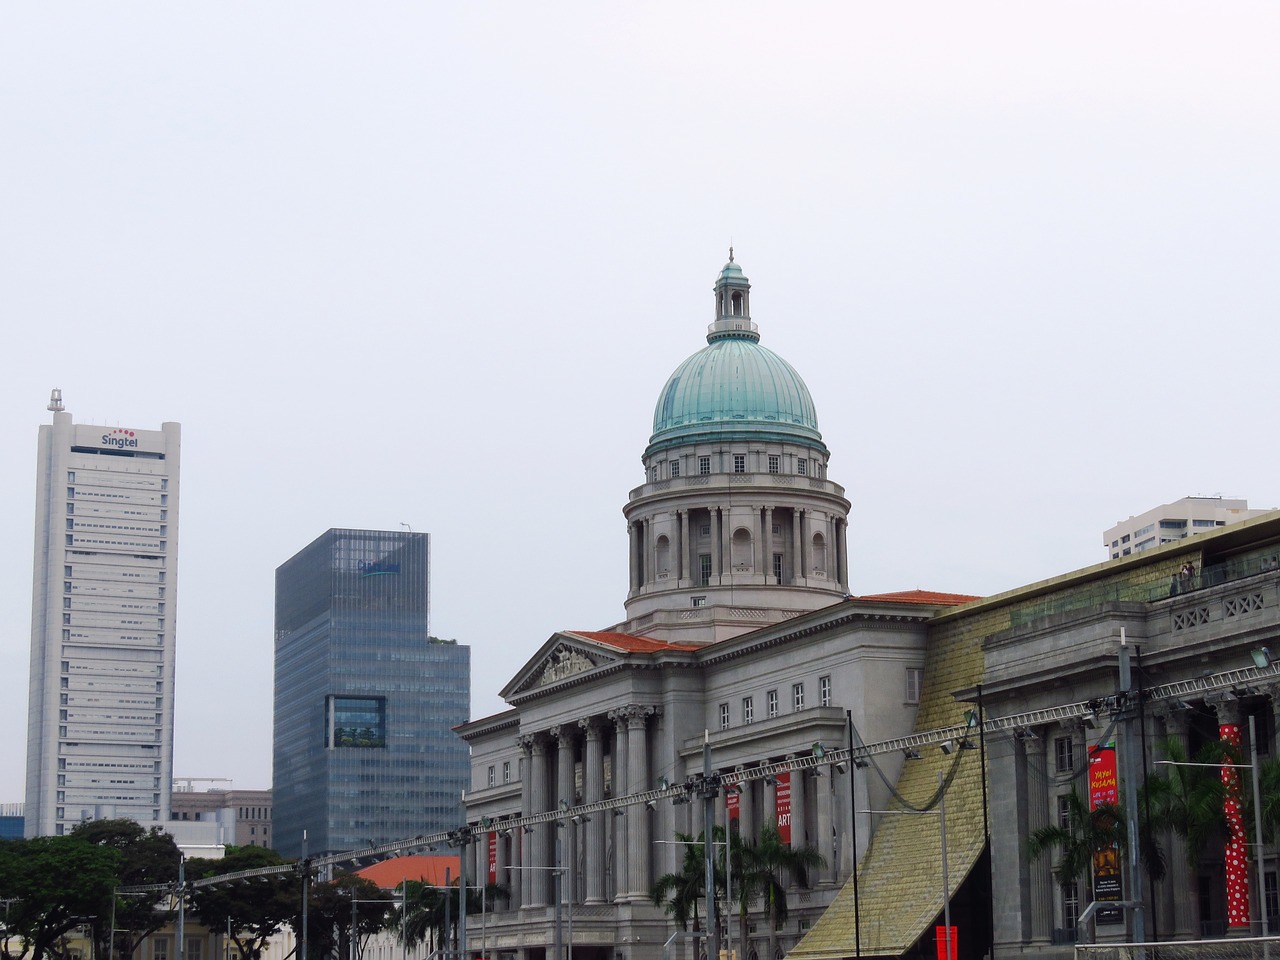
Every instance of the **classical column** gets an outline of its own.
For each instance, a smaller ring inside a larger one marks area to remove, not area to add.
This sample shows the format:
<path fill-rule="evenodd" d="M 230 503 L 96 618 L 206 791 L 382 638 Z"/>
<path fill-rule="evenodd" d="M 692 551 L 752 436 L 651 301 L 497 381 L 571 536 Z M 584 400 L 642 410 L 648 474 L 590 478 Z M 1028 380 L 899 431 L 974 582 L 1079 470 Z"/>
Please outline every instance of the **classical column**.
<path fill-rule="evenodd" d="M 638 555 L 637 531 L 635 522 L 628 522 L 629 573 L 630 592 L 634 594 L 640 586 Z"/>
<path fill-rule="evenodd" d="M 802 574 L 805 578 L 809 578 L 811 571 L 811 553 L 812 549 L 810 540 L 812 528 L 811 511 L 802 509 L 800 520 L 800 555 Z"/>
<path fill-rule="evenodd" d="M 585 825 L 585 902 L 589 904 L 604 903 L 604 859 L 606 818 L 615 819 L 610 811 L 593 813 L 591 822 Z M 583 762 L 584 802 L 590 804 L 604 799 L 603 743 L 599 720 L 595 718 L 588 718 L 577 721 L 585 737 Z"/>
<path fill-rule="evenodd" d="M 834 766 L 828 766 L 823 772 L 828 775 L 827 779 L 818 778 L 814 781 L 817 819 L 817 847 L 829 866 L 831 880 L 835 880 L 839 874 L 839 864 L 837 860 L 834 842 L 833 793 L 837 775 Z"/>
<path fill-rule="evenodd" d="M 766 578 L 765 583 L 774 584 L 773 569 L 773 507 L 764 507 L 764 528 L 762 532 L 762 540 L 764 556 L 763 570 Z"/>
<path fill-rule="evenodd" d="M 711 526 L 711 547 L 712 551 L 711 572 L 711 581 L 713 585 L 720 582 L 718 578 L 722 571 L 721 528 L 722 524 L 719 509 L 711 506 L 710 510 Z"/>
<path fill-rule="evenodd" d="M 534 825 L 533 833 L 523 837 L 522 844 L 522 887 L 525 894 L 521 902 L 532 908 L 543 908 L 548 902 L 545 872 L 537 868 L 547 866 L 546 852 L 547 848 L 548 828 L 546 824 Z M 538 813 L 545 809 L 547 785 L 547 760 L 544 741 L 539 737 L 526 737 L 529 753 L 526 766 L 530 787 L 528 813 Z"/>
<path fill-rule="evenodd" d="M 805 574 L 803 562 L 801 516 L 801 510 L 797 508 L 792 508 L 792 549 L 793 583 L 798 583 Z"/>
<path fill-rule="evenodd" d="M 678 587 L 684 575 L 683 559 L 684 529 L 682 519 L 684 511 L 677 510 L 672 514 L 675 518 L 674 531 L 673 536 L 675 541 L 670 551 L 671 562 L 673 569 L 670 575 L 672 586 Z"/>
<path fill-rule="evenodd" d="M 847 594 L 852 592 L 849 584 L 847 550 L 848 524 L 846 519 L 837 518 L 835 524 L 837 532 L 838 546 L 837 561 L 839 565 L 838 574 L 840 583 Z"/>
<path fill-rule="evenodd" d="M 507 885 L 508 889 L 514 894 L 516 890 L 515 884 L 508 882 L 509 873 L 506 868 L 510 863 L 508 845 L 514 842 L 514 837 L 505 837 L 499 832 L 494 836 L 495 852 L 495 878 L 497 883 Z M 489 909 L 509 909 L 516 904 L 509 903 L 505 905 L 496 900 Z M 483 883 L 487 884 L 490 880 L 486 863 Z M 511 896 L 513 900 L 518 898 Z"/>
<path fill-rule="evenodd" d="M 807 771 L 800 769 L 791 771 L 791 847 L 796 850 L 804 848 L 808 843 L 808 826 L 806 814 L 806 796 L 808 780 Z"/>
<path fill-rule="evenodd" d="M 642 804 L 629 808 L 636 812 L 629 814 L 628 873 L 628 900 L 647 900 L 650 883 L 649 872 L 650 852 L 649 812 Z M 646 729 L 647 719 L 654 711 L 653 707 L 631 705 L 626 708 L 628 751 L 628 792 L 632 794 L 648 790 L 648 765 Z"/>
<path fill-rule="evenodd" d="M 651 586 L 656 582 L 657 575 L 656 562 L 656 554 L 654 540 L 653 517 L 646 517 L 643 521 L 644 526 L 643 545 L 643 564 L 644 576 L 646 585 Z"/>
<path fill-rule="evenodd" d="M 1056 816 L 1056 810 L 1050 812 L 1048 786 L 1048 735 L 1024 741 L 1026 761 L 1031 767 L 1027 801 L 1027 815 L 1031 830 L 1050 823 L 1050 816 Z M 1054 925 L 1054 901 L 1059 889 L 1051 876 L 1052 857 L 1045 856 L 1030 865 L 1030 918 L 1033 938 L 1048 938 Z M 1081 887 L 1082 899 L 1086 891 Z"/>
<path fill-rule="evenodd" d="M 1223 807 L 1227 830 L 1227 837 L 1224 856 L 1228 923 L 1228 932 L 1247 936 L 1251 921 L 1249 857 L 1246 831 L 1241 807 L 1242 791 L 1242 779 L 1237 767 L 1225 764 L 1221 768 L 1221 778 L 1226 794 Z M 1242 745 L 1242 711 L 1237 701 L 1217 703 L 1216 708 L 1218 718 L 1220 739 L 1231 745 L 1240 756 Z"/>
<path fill-rule="evenodd" d="M 777 825 L 777 785 L 766 778 L 763 782 L 763 809 L 761 813 L 762 823 L 768 822 Z"/>
<path fill-rule="evenodd" d="M 739 830 L 744 840 L 754 841 L 759 832 L 754 799 L 755 793 L 756 781 L 752 780 L 742 782 L 742 792 L 739 799 Z"/>
<path fill-rule="evenodd" d="M 680 512 L 681 545 L 682 585 L 693 585 L 694 571 L 693 546 L 690 535 L 690 511 L 686 509 Z"/>
<path fill-rule="evenodd" d="M 629 882 L 628 853 L 629 824 L 638 816 L 643 816 L 646 812 L 642 804 L 637 806 L 626 806 L 624 816 L 614 818 L 615 842 L 614 883 L 616 900 L 625 900 Z M 614 797 L 621 797 L 629 793 L 628 766 L 628 755 L 626 729 L 626 709 L 615 709 L 608 712 L 608 717 L 615 725 L 614 748 L 612 768 Z"/>
<path fill-rule="evenodd" d="M 573 729 L 567 724 L 552 728 L 551 733 L 558 743 L 556 797 L 558 806 L 575 806 L 575 739 Z M 574 826 L 565 818 L 553 829 L 561 835 L 552 834 L 551 843 L 563 843 L 561 867 L 570 867 L 572 845 L 570 834 Z M 570 869 L 563 875 L 561 887 L 562 902 L 574 902 L 574 872 Z"/>

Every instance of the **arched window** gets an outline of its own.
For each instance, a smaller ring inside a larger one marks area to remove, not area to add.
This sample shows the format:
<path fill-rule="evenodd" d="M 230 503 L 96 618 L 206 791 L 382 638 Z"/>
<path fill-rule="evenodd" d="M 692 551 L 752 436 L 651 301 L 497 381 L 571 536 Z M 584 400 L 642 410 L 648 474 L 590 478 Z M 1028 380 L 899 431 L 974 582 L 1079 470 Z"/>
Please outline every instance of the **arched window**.
<path fill-rule="evenodd" d="M 670 571 L 670 543 L 666 535 L 660 535 L 657 539 L 655 545 L 657 579 L 666 579 Z"/>
<path fill-rule="evenodd" d="M 732 295 L 732 314 L 735 316 L 743 316 L 743 297 L 741 292 L 735 291 Z"/>

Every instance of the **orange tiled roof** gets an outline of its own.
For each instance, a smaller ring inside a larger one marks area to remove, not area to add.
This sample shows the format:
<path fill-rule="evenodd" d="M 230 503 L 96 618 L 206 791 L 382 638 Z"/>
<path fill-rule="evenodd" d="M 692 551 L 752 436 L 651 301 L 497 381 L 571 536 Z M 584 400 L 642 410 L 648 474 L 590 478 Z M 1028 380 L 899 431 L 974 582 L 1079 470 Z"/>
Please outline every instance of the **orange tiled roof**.
<path fill-rule="evenodd" d="M 893 592 L 873 595 L 849 597 L 849 599 L 858 601 L 913 603 L 927 605 L 957 605 L 981 599 L 977 596 L 947 593 L 917 589 L 912 590 Z"/>
<path fill-rule="evenodd" d="M 383 889 L 395 889 L 405 880 L 420 881 L 430 884 L 441 886 L 445 885 L 446 869 L 451 883 L 456 882 L 460 871 L 460 858 L 456 856 L 413 855 L 387 859 L 356 871 L 357 875 L 372 881 Z"/>
<path fill-rule="evenodd" d="M 700 649 L 695 645 L 670 643 L 617 632 L 565 631 L 569 633 L 627 652 L 642 653 L 650 653 L 670 650 L 687 651 Z"/>

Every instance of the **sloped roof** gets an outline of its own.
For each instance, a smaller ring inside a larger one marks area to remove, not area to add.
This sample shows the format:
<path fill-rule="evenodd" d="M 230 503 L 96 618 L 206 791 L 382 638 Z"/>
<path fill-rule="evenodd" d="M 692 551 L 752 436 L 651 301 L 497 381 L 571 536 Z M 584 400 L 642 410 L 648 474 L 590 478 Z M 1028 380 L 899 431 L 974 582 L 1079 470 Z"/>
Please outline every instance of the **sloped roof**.
<path fill-rule="evenodd" d="M 456 882 L 460 872 L 460 857 L 454 856 L 411 855 L 387 859 L 356 871 L 357 875 L 370 880 L 383 889 L 394 889 L 406 880 L 418 881 L 437 886 L 445 885 L 447 871 L 450 883 Z"/>
<path fill-rule="evenodd" d="M 848 597 L 852 601 L 875 602 L 890 602 L 954 606 L 982 599 L 976 596 L 915 589 L 910 590 L 862 596 Z"/>
<path fill-rule="evenodd" d="M 638 653 L 652 653 L 672 650 L 679 651 L 693 651 L 701 648 L 695 645 L 670 643 L 649 638 L 617 632 L 571 631 L 562 631 L 568 635 L 582 638 L 611 647 L 623 652 Z"/>

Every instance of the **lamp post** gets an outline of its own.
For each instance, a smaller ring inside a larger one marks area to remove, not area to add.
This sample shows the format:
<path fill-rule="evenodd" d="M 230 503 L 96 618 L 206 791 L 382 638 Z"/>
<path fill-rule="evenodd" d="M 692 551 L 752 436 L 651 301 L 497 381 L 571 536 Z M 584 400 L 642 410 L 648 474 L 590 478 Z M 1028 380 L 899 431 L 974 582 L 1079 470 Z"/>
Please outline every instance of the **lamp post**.
<path fill-rule="evenodd" d="M 944 937 L 946 944 L 946 960 L 955 960 L 952 950 L 950 912 L 949 879 L 948 868 L 944 774 L 940 770 L 938 774 L 939 798 L 939 807 L 938 811 L 928 810 L 867 810 L 862 812 L 870 814 L 907 815 L 938 815 L 940 828 L 941 867 L 944 923 Z"/>

